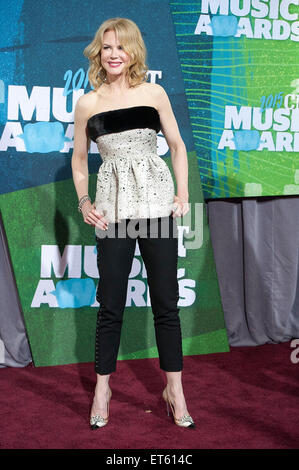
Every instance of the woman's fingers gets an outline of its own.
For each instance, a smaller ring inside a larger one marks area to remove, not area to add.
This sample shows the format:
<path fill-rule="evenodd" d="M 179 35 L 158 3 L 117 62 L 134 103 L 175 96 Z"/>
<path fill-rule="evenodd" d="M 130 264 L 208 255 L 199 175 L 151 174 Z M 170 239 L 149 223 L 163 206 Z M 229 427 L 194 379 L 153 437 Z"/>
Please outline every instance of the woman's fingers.
<path fill-rule="evenodd" d="M 175 201 L 173 205 L 173 217 L 184 216 L 189 210 L 189 204 L 190 203 L 181 201 L 178 197 L 175 196 Z"/>
<path fill-rule="evenodd" d="M 92 216 L 94 221 L 95 221 L 95 225 L 100 228 L 106 230 L 107 230 L 108 226 L 108 221 L 103 214 L 101 214 L 94 209 L 93 209 L 90 214 L 91 218 Z"/>
<path fill-rule="evenodd" d="M 173 206 L 173 217 L 177 217 L 179 214 L 179 207 L 178 203 L 174 203 Z"/>
<path fill-rule="evenodd" d="M 89 214 L 89 220 L 93 221 L 92 222 L 92 225 L 97 226 L 98 228 L 106 230 L 108 226 L 108 222 L 104 216 L 105 215 L 98 214 L 100 215 L 95 215 L 92 210 Z"/>
<path fill-rule="evenodd" d="M 186 202 L 184 203 L 183 204 L 182 215 L 184 215 L 189 212 L 189 204 L 190 203 Z"/>
<path fill-rule="evenodd" d="M 104 215 L 99 213 L 95 208 L 95 203 L 91 204 L 89 200 L 83 206 L 82 208 L 82 212 L 84 220 L 84 222 L 90 225 L 96 226 L 100 228 L 101 229 L 106 230 L 108 226 L 108 222 Z"/>
<path fill-rule="evenodd" d="M 85 220 L 88 223 L 101 229 L 106 230 L 108 226 L 108 222 L 103 215 L 95 216 L 91 211 L 87 216 Z"/>

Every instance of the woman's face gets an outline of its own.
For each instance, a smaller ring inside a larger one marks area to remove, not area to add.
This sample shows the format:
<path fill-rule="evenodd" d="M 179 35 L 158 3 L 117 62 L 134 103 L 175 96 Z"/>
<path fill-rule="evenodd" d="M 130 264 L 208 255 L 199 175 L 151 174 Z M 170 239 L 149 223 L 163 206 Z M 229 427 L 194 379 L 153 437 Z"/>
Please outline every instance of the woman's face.
<path fill-rule="evenodd" d="M 102 65 L 106 71 L 108 75 L 115 76 L 123 73 L 130 61 L 130 55 L 123 51 L 122 47 L 117 39 L 115 31 L 106 31 L 103 36 L 103 43 L 101 51 L 101 61 Z"/>

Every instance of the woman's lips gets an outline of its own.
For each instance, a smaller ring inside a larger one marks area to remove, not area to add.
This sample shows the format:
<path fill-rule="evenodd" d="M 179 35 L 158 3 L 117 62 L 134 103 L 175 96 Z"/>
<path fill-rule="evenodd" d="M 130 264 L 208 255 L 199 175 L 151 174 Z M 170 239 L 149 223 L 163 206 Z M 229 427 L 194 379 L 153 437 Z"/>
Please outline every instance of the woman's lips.
<path fill-rule="evenodd" d="M 112 67 L 117 67 L 122 64 L 120 63 L 111 63 L 110 61 L 109 65 Z"/>

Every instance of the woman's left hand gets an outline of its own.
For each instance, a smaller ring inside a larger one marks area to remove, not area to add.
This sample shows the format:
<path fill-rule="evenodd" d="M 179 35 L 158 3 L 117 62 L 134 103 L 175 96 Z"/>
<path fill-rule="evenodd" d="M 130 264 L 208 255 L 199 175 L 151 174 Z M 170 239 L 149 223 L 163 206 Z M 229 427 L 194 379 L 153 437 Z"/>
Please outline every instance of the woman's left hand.
<path fill-rule="evenodd" d="M 189 204 L 187 200 L 183 199 L 178 196 L 175 195 L 174 198 L 173 208 L 172 215 L 173 217 L 184 216 L 189 210 Z"/>

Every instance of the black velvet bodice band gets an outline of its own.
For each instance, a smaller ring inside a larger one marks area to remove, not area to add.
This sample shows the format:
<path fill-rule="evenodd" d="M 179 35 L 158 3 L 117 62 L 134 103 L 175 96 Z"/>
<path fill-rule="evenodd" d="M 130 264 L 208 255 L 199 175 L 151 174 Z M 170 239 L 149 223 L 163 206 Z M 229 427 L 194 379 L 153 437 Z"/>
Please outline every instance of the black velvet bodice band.
<path fill-rule="evenodd" d="M 157 109 L 151 106 L 136 106 L 132 107 L 119 109 L 98 113 L 90 117 L 87 123 L 88 132 L 91 139 L 95 142 L 98 137 L 102 135 L 138 128 L 149 128 L 154 130 L 158 133 L 161 129 L 160 117 Z"/>

